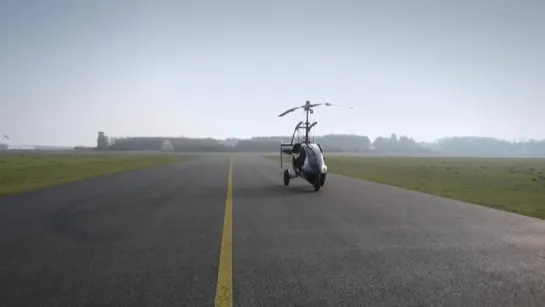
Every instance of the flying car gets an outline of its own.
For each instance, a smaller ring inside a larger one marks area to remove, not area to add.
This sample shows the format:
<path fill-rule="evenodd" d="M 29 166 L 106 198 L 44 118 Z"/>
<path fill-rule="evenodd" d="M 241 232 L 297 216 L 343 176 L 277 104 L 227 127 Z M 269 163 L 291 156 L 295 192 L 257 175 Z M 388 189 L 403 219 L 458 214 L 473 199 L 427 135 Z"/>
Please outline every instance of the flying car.
<path fill-rule="evenodd" d="M 313 186 L 316 193 L 325 184 L 326 180 L 327 170 L 326 159 L 324 155 L 322 146 L 314 141 L 310 139 L 309 135 L 312 128 L 316 126 L 318 122 L 309 123 L 309 115 L 314 113 L 313 108 L 321 105 L 330 106 L 335 106 L 330 103 L 323 103 L 311 104 L 308 100 L 304 105 L 289 109 L 278 116 L 280 117 L 299 109 L 303 109 L 307 119 L 298 123 L 295 128 L 290 143 L 281 142 L 280 147 L 280 160 L 281 168 L 283 168 L 283 154 L 292 155 L 292 171 L 285 169 L 283 175 L 285 187 L 289 185 L 291 179 L 299 177 L 305 180 Z M 301 130 L 305 131 L 301 138 Z M 296 134 L 300 135 L 296 141 Z"/>

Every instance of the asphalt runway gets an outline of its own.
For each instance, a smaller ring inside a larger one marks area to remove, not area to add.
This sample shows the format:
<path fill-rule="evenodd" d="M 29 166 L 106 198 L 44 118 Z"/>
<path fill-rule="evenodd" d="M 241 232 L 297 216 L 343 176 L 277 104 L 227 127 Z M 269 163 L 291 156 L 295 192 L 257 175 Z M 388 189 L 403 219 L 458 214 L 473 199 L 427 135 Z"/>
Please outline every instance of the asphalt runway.
<path fill-rule="evenodd" d="M 323 189 L 316 193 L 308 184 L 297 178 L 287 187 L 283 186 L 280 165 L 255 155 L 235 154 L 231 162 L 228 154 L 210 154 L 191 162 L 128 172 L 47 189 L 18 196 L 0 198 L 0 306 L 215 306 L 284 306 L 545 306 L 545 221 L 520 216 L 483 207 L 330 174 Z M 224 291 L 216 298 L 217 288 Z"/>

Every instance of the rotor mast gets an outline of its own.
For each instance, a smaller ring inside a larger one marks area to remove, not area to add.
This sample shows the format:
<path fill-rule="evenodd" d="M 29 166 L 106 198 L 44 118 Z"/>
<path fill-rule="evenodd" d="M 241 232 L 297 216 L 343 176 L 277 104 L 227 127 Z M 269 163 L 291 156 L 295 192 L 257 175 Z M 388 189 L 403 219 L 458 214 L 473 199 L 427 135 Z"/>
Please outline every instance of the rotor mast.
<path fill-rule="evenodd" d="M 309 122 L 309 113 L 313 113 L 312 106 L 310 105 L 310 101 L 306 101 L 304 108 L 306 114 L 305 129 L 305 137 L 304 142 L 305 144 L 309 144 L 310 142 L 309 134 L 311 129 L 315 124 L 311 125 Z"/>

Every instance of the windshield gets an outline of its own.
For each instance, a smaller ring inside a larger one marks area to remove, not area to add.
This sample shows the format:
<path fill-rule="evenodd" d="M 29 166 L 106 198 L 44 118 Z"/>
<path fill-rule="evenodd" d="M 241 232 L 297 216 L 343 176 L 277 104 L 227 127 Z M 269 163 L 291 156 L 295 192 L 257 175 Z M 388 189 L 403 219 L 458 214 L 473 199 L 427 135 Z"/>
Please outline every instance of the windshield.
<path fill-rule="evenodd" d="M 322 155 L 318 147 L 313 147 L 315 146 L 310 147 L 310 146 L 305 148 L 307 153 L 308 159 L 310 163 L 322 163 L 323 160 Z"/>

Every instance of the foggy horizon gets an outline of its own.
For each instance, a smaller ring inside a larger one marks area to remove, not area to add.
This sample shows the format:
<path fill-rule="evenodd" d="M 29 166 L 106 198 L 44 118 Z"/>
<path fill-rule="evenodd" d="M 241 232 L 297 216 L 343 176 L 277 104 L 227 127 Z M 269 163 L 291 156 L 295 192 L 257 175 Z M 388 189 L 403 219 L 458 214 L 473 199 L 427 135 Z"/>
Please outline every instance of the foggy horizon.
<path fill-rule="evenodd" d="M 311 140 L 314 137 L 321 137 L 329 135 L 346 135 L 365 136 L 369 138 L 370 142 L 372 142 L 378 137 L 389 138 L 392 134 L 396 135 L 398 139 L 403 136 L 413 139 L 417 143 L 434 143 L 437 141 L 453 138 L 491 138 L 512 143 L 534 141 L 545 141 L 545 138 L 539 139 L 526 138 L 510 139 L 505 139 L 491 136 L 473 135 L 457 135 L 445 136 L 430 140 L 420 140 L 408 135 L 404 135 L 393 132 L 389 134 L 375 136 L 375 137 L 361 134 L 339 133 L 333 133 L 311 136 Z M 242 140 L 248 140 L 254 138 L 266 138 L 273 137 L 271 138 L 279 137 L 277 138 L 285 137 L 284 141 L 288 141 L 288 138 L 292 138 L 290 133 L 285 135 L 259 135 L 243 137 L 229 136 L 221 138 L 208 136 L 199 137 L 177 136 L 145 135 L 122 136 L 106 135 L 108 137 L 112 137 L 116 139 L 147 138 L 171 139 L 182 138 L 204 139 L 208 138 L 215 139 L 219 141 L 231 139 Z M 9 140 L 0 141 L 0 144 L 6 144 L 11 145 L 11 149 L 15 149 L 19 146 L 29 146 L 62 147 L 90 146 L 93 147 L 97 145 L 97 137 L 93 138 L 87 144 L 63 144 L 47 142 L 35 143 L 25 143 L 13 142 Z"/>
<path fill-rule="evenodd" d="M 411 1 L 328 1 L 266 2 L 234 1 L 229 3 L 206 1 L 115 1 L 77 2 L 54 0 L 46 1 L 3 1 L 0 5 L 0 85 L 0 135 L 7 134 L 12 144 L 71 146 L 96 144 L 98 130 L 115 137 L 138 136 L 213 138 L 292 135 L 294 125 L 304 117 L 302 111 L 278 119 L 279 114 L 306 101 L 350 105 L 355 109 L 318 107 L 313 120 L 318 121 L 315 134 L 352 134 L 368 136 L 372 141 L 376 136 L 403 135 L 427 142 L 454 136 L 483 136 L 506 140 L 545 139 L 545 131 L 542 118 L 545 111 L 545 17 L 545 2 L 535 1 Z"/>

